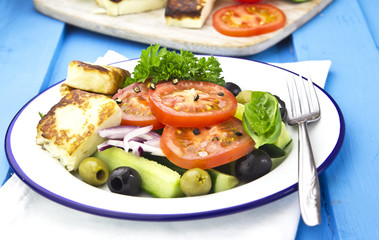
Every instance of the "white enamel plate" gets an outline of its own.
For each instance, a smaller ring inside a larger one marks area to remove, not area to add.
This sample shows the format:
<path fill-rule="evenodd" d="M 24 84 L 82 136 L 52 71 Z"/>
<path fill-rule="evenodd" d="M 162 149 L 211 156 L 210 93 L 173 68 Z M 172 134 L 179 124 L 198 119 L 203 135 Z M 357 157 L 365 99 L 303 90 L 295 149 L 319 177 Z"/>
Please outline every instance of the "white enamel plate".
<path fill-rule="evenodd" d="M 33 98 L 20 110 L 11 123 L 7 132 L 5 145 L 7 157 L 14 172 L 27 184 L 37 192 L 51 200 L 71 208 L 90 213 L 108 217 L 137 220 L 159 221 L 164 220 L 181 220 L 219 216 L 249 209 L 268 203 L 285 196 L 297 190 L 297 127 L 287 127 L 293 139 L 293 148 L 288 157 L 278 166 L 266 175 L 252 182 L 224 192 L 195 197 L 188 197 L 169 199 L 160 199 L 144 196 L 134 197 L 111 193 L 104 188 L 93 187 L 81 181 L 62 167 L 60 163 L 35 143 L 36 133 L 36 127 L 40 118 L 39 112 L 45 113 L 60 100 L 59 83 Z M 223 69 L 223 74 L 226 81 L 236 83 L 243 89 L 248 90 L 267 91 L 278 96 L 286 102 L 288 102 L 286 83 L 285 79 L 293 76 L 292 72 L 269 64 L 246 60 L 223 57 L 218 57 Z M 328 167 L 336 156 L 342 144 L 345 128 L 342 114 L 336 102 L 321 88 L 317 87 L 322 113 L 321 121 L 308 125 L 319 174 Z M 131 60 L 115 64 L 129 70 L 133 70 L 138 60 Z"/>

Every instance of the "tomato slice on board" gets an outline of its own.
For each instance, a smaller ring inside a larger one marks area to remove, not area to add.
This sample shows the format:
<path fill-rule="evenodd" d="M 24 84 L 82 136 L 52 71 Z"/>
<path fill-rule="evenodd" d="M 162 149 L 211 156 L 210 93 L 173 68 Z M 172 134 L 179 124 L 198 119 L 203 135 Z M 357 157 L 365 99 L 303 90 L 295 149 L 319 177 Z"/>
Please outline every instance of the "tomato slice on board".
<path fill-rule="evenodd" d="M 213 25 L 216 30 L 222 34 L 229 36 L 240 37 L 248 37 L 268 33 L 277 30 L 285 26 L 286 20 L 286 16 L 280 9 L 270 4 L 258 3 L 253 3 L 251 4 L 242 4 L 225 7 L 218 10 L 213 14 Z"/>
<path fill-rule="evenodd" d="M 196 167 L 204 169 L 213 168 L 236 160 L 246 155 L 255 149 L 254 141 L 245 133 L 242 123 L 238 118 L 233 118 L 209 127 L 197 128 L 188 128 L 165 126 L 161 139 L 160 144 L 162 151 L 171 162 L 180 167 L 188 169 L 194 168 Z"/>
<path fill-rule="evenodd" d="M 167 82 L 156 85 L 156 89 L 149 92 L 150 100 L 150 108 L 152 112 L 157 119 L 164 124 L 176 127 L 202 127 L 207 126 L 224 121 L 234 116 L 237 106 L 237 100 L 229 90 L 219 85 L 208 82 L 192 81 L 183 80 L 174 84 L 171 82 Z"/>
<path fill-rule="evenodd" d="M 143 126 L 153 125 L 153 129 L 158 129 L 163 128 L 164 125 L 157 120 L 152 113 L 150 109 L 148 101 L 149 101 L 149 88 L 147 87 L 147 83 L 134 83 L 124 88 L 119 90 L 112 98 L 117 101 L 122 111 L 122 125 Z"/>

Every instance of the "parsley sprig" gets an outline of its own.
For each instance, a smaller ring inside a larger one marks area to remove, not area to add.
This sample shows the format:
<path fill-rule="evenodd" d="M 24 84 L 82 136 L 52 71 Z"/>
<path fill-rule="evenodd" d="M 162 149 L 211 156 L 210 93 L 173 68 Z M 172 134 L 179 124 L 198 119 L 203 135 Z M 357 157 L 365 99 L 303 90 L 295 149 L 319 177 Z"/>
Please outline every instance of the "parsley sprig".
<path fill-rule="evenodd" d="M 128 77 L 125 82 L 125 86 L 129 85 L 135 82 L 143 82 L 148 79 L 155 84 L 159 81 L 172 79 L 185 80 L 205 81 L 210 82 L 224 86 L 225 82 L 223 76 L 221 76 L 222 70 L 218 61 L 215 57 L 211 56 L 207 58 L 203 57 L 197 58 L 192 52 L 181 50 L 179 54 L 174 51 L 169 51 L 165 48 L 160 48 L 160 44 L 155 44 L 142 51 L 140 59 L 133 72 L 131 77 Z"/>

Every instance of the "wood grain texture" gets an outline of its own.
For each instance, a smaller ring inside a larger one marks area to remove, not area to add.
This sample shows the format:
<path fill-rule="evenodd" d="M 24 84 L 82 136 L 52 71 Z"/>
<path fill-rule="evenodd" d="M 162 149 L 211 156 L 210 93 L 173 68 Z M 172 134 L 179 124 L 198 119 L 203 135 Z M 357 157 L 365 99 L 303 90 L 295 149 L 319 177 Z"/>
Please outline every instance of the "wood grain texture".
<path fill-rule="evenodd" d="M 325 89 L 338 103 L 343 113 L 346 124 L 346 131 L 343 145 L 337 157 L 333 163 L 320 177 L 320 182 L 325 198 L 325 204 L 328 214 L 328 234 L 331 238 L 324 238 L 317 236 L 308 239 L 379 239 L 379 230 L 378 226 L 379 218 L 378 198 L 379 192 L 379 130 L 378 126 L 379 116 L 376 105 L 379 101 L 378 89 L 379 61 L 377 26 L 378 19 L 377 10 L 379 6 L 379 1 L 351 0 L 349 1 L 336 1 L 332 4 L 318 17 L 307 24 L 307 28 L 303 28 L 293 34 L 294 51 L 299 60 L 320 59 L 330 59 L 332 63 L 330 73 L 326 83 Z"/>
<path fill-rule="evenodd" d="M 7 114 L 3 114 L 0 119 L 0 136 L 3 142 L 9 124 L 18 111 L 33 97 L 40 91 L 41 82 L 50 77 L 51 70 L 50 66 L 55 63 L 57 48 L 59 50 L 62 34 L 64 31 L 64 25 L 63 23 L 39 14 L 34 11 L 32 2 L 23 0 L 4 0 L 0 2 L 0 64 L 0 81 L 2 84 L 0 97 L 1 107 L 1 112 Z M 6 178 L 9 167 L 3 145 L 0 149 L 0 186 Z M 35 27 L 42 25 L 44 27 Z"/>
<path fill-rule="evenodd" d="M 202 29 L 189 29 L 167 26 L 164 17 L 164 9 L 161 9 L 143 13 L 126 15 L 114 17 L 106 15 L 101 15 L 92 13 L 98 8 L 94 0 L 34 0 L 35 8 L 42 13 L 67 23 L 86 29 L 100 33 L 147 44 L 155 43 L 159 43 L 163 46 L 175 49 L 183 49 L 198 53 L 204 53 L 217 55 L 238 56 L 244 56 L 258 53 L 272 46 L 288 36 L 316 15 L 329 4 L 333 0 L 313 0 L 303 3 L 294 3 L 288 0 L 273 0 L 269 2 L 283 10 L 287 17 L 287 22 L 285 27 L 272 33 L 251 37 L 241 37 L 243 38 L 230 37 L 219 34 L 212 26 L 212 20 L 209 16 Z M 218 0 L 215 5 L 214 10 L 224 6 L 235 4 L 233 0 Z"/>

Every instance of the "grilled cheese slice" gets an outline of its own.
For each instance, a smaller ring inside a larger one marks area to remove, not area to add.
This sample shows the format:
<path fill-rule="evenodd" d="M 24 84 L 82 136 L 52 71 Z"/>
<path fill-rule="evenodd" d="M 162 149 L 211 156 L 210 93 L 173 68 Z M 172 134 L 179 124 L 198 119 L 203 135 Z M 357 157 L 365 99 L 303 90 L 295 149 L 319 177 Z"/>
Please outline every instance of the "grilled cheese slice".
<path fill-rule="evenodd" d="M 74 60 L 76 61 L 71 61 L 68 67 L 67 75 L 66 79 L 62 85 L 61 93 L 64 95 L 68 92 L 73 89 L 79 89 L 92 92 L 110 95 L 112 95 L 117 92 L 117 90 L 121 88 L 126 79 L 130 75 L 129 71 L 116 67 L 105 65 L 97 65 Z"/>
<path fill-rule="evenodd" d="M 206 20 L 210 14 L 214 6 L 215 0 L 168 0 L 168 2 L 165 10 L 165 14 L 166 24 L 170 26 L 173 26 L 187 28 L 201 28 Z"/>
<path fill-rule="evenodd" d="M 163 8 L 166 4 L 167 0 L 95 0 L 97 5 L 105 9 L 107 14 L 111 16 L 117 16 L 121 15 L 137 13 L 150 11 L 153 10 Z"/>
<path fill-rule="evenodd" d="M 97 133 L 98 129 L 106 128 L 120 125 L 121 121 L 121 110 L 115 101 L 104 95 L 86 92 L 81 90 L 73 90 L 65 96 L 55 105 L 49 111 L 39 122 L 37 126 L 37 132 L 36 143 L 46 150 L 55 158 L 59 159 L 61 164 L 69 171 L 76 170 L 80 162 L 94 153 L 97 149 L 97 145 L 104 141 Z"/>

